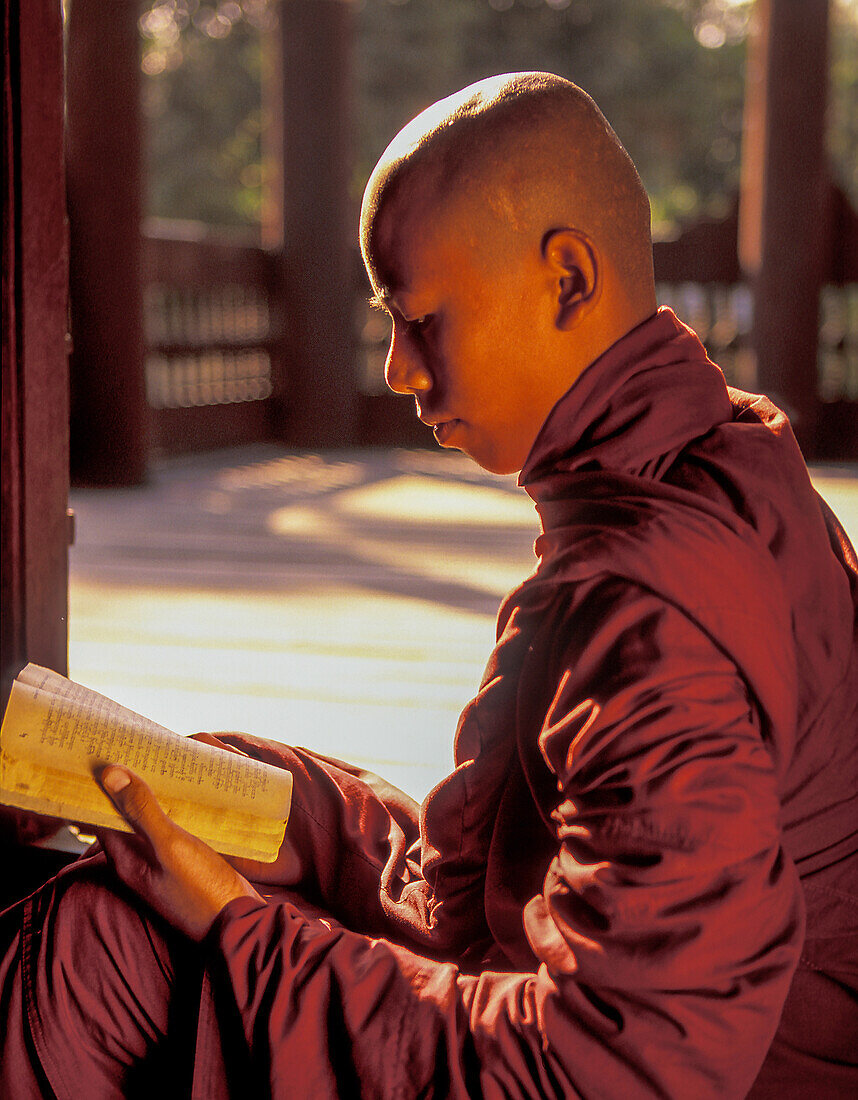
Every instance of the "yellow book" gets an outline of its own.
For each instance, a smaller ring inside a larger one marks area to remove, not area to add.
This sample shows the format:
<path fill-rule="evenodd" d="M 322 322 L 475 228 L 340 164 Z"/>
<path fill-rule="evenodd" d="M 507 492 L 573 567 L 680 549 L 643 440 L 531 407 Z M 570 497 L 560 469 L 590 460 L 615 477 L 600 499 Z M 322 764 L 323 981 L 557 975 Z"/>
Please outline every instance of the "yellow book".
<path fill-rule="evenodd" d="M 256 760 L 183 737 L 48 669 L 30 663 L 15 679 L 0 731 L 0 804 L 84 824 L 131 831 L 93 777 L 107 763 L 124 764 L 148 783 L 165 812 L 178 824 L 223 854 L 273 862 L 282 844 L 292 793 L 292 773 Z"/>

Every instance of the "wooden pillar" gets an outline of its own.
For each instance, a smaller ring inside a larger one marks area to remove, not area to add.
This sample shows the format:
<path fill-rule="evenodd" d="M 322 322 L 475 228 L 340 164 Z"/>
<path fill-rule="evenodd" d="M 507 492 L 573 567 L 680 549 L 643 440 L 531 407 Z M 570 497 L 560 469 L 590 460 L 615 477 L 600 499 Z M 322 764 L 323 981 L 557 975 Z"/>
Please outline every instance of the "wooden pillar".
<path fill-rule="evenodd" d="M 73 478 L 88 484 L 134 484 L 145 478 L 148 411 L 145 397 L 141 271 L 141 140 L 138 0 L 72 0 L 69 11 L 67 66 L 67 153 L 72 335 L 71 453 Z"/>
<path fill-rule="evenodd" d="M 818 410 L 817 385 L 817 357 L 820 289 L 830 264 L 831 246 L 829 211 L 830 188 L 825 155 L 825 120 L 828 73 L 828 0 L 757 0 L 749 51 L 739 241 L 741 264 L 754 290 L 755 315 L 753 340 L 756 355 L 758 387 L 786 407 L 806 455 L 813 451 Z"/>
<path fill-rule="evenodd" d="M 353 21 L 350 0 L 282 0 L 280 7 L 282 106 L 282 196 L 283 276 L 290 346 L 287 377 L 275 380 L 275 397 L 281 410 L 275 432 L 290 444 L 302 446 L 343 446 L 354 440 L 357 412 L 357 396 L 353 341 L 353 248 L 357 235 L 357 216 L 347 194 L 351 167 L 350 114 L 351 92 L 350 74 Z"/>
<path fill-rule="evenodd" d="M 8 0 L 3 6 L 3 101 L 2 462 L 0 485 L 2 552 L 0 619 L 2 626 L 2 704 L 19 669 L 30 660 L 65 673 L 67 660 L 68 436 L 67 305 L 67 249 L 63 163 L 63 37 L 60 4 L 55 0 Z"/>

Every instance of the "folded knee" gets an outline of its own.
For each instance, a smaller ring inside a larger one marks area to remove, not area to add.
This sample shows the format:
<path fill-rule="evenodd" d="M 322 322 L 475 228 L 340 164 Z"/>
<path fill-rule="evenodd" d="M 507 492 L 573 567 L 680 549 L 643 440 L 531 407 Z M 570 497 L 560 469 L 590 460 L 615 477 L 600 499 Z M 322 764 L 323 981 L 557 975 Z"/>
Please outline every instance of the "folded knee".
<path fill-rule="evenodd" d="M 193 946 L 161 924 L 115 881 L 104 859 L 92 859 L 70 868 L 44 887 L 26 906 L 24 922 L 25 999 L 30 1007 L 31 1027 L 40 1034 L 37 1047 L 48 1059 L 44 1072 L 72 1080 L 86 1080 L 88 1076 L 120 1080 L 149 1062 L 176 1028 L 176 984 L 185 985 L 195 966 L 201 976 Z"/>

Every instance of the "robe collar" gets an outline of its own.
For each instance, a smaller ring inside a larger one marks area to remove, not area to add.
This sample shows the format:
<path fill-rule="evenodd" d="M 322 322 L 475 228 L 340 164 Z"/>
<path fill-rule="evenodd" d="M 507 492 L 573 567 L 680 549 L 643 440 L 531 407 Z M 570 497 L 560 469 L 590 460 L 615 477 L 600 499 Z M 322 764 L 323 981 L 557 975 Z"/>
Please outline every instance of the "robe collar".
<path fill-rule="evenodd" d="M 791 611 L 777 563 L 753 525 L 730 506 L 664 477 L 681 452 L 733 420 L 733 409 L 723 375 L 708 358 L 698 337 L 664 307 L 612 346 L 586 370 L 552 410 L 518 479 L 536 503 L 543 530 L 534 547 L 539 563 L 535 573 L 509 597 L 501 612 L 500 625 L 518 605 L 532 609 L 537 617 L 559 584 L 572 584 L 606 574 L 643 587 L 678 608 L 735 663 L 760 708 L 761 725 L 778 769 L 785 769 L 793 752 L 797 707 L 797 677 Z"/>
<path fill-rule="evenodd" d="M 632 476 L 658 478 L 673 456 L 692 440 L 733 418 L 723 373 L 709 359 L 698 337 L 665 306 L 614 344 L 588 367 L 552 409 L 533 446 L 518 480 L 535 501 L 555 494 L 557 476 L 603 470 Z"/>

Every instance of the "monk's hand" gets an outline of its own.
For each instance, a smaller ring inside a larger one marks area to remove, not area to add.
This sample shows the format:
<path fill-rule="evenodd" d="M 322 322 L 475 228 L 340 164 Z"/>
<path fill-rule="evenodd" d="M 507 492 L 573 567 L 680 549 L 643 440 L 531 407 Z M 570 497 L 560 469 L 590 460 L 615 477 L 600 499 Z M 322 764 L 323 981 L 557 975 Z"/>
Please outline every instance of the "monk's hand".
<path fill-rule="evenodd" d="M 120 879 L 172 925 L 196 941 L 202 940 L 221 911 L 232 899 L 243 897 L 264 900 L 248 881 L 208 845 L 177 825 L 164 813 L 147 784 L 127 768 L 109 764 L 100 773 L 97 780 L 118 811 L 133 830 L 132 835 L 109 830 L 99 830 L 99 837 L 108 858 Z"/>

